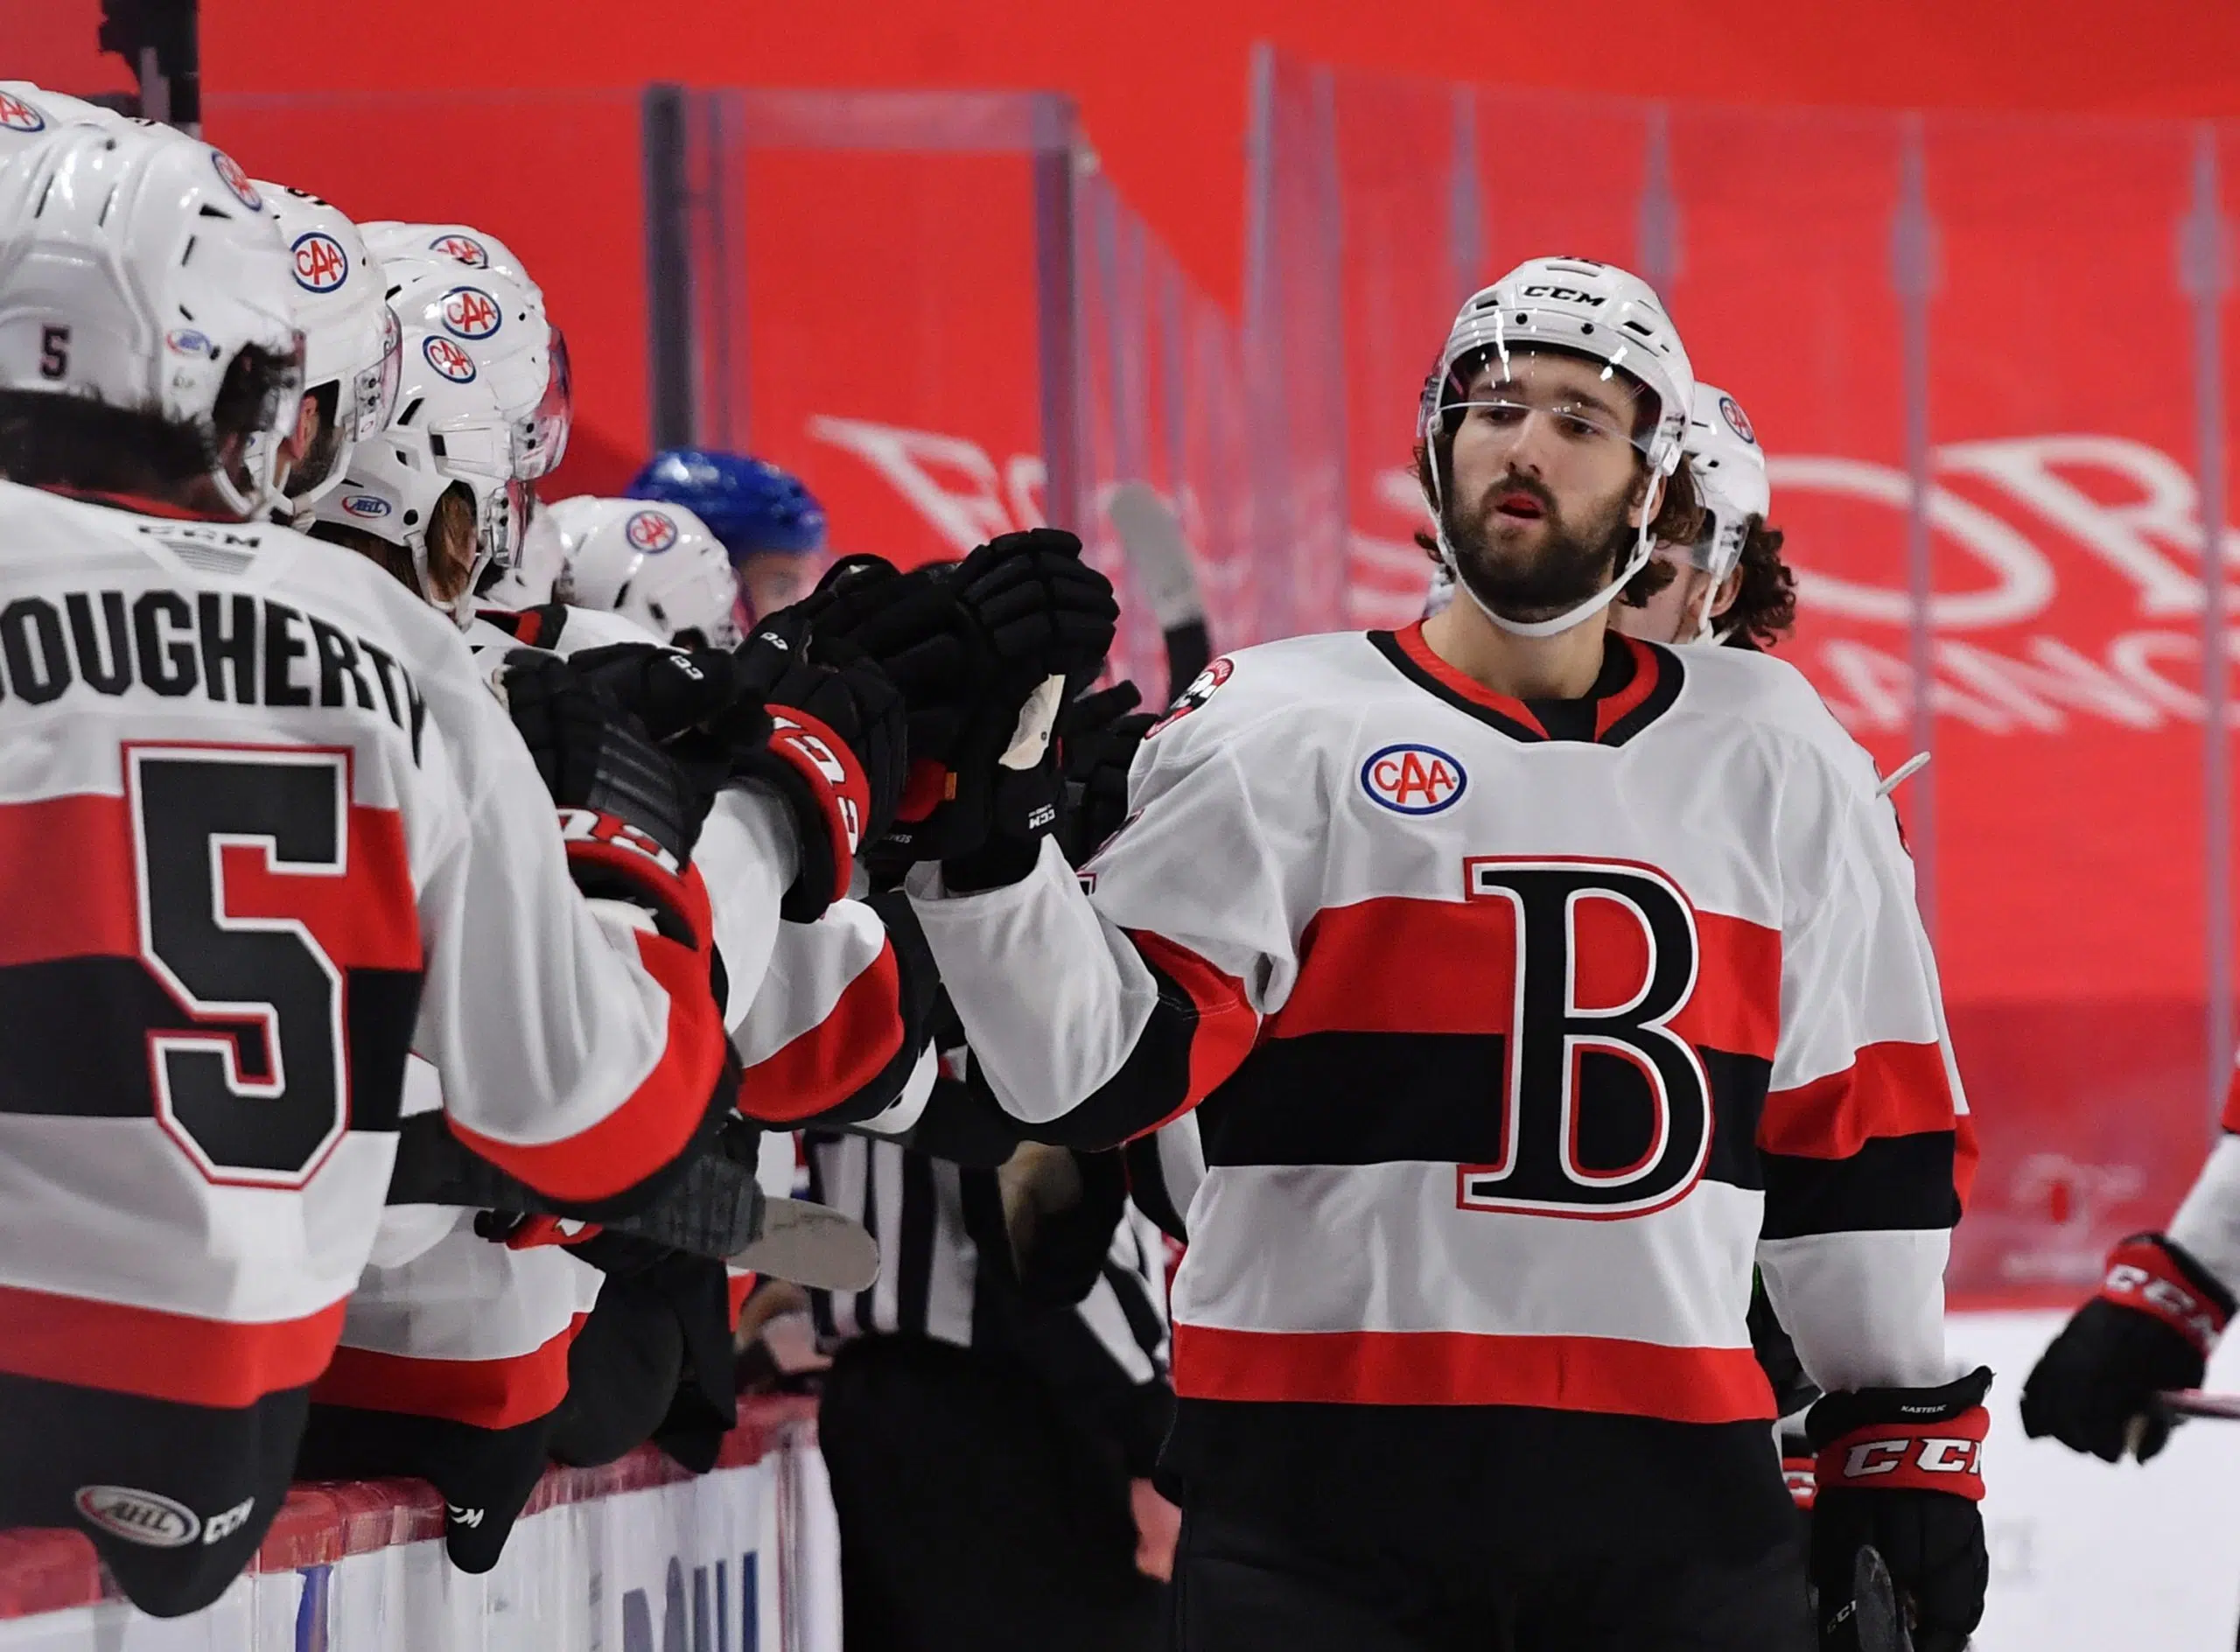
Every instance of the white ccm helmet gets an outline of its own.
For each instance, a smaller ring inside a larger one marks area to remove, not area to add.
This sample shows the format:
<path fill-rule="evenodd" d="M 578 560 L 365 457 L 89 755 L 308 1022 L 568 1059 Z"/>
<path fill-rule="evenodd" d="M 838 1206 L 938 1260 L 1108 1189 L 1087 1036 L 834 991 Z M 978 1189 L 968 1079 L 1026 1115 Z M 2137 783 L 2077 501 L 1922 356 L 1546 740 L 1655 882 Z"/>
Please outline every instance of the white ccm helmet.
<path fill-rule="evenodd" d="M 12 155 L 60 128 L 71 125 L 109 126 L 131 124 L 126 117 L 81 99 L 46 90 L 30 81 L 0 80 L 0 165 L 4 165 Z"/>
<path fill-rule="evenodd" d="M 744 639 L 737 618 L 738 581 L 724 548 L 696 514 L 674 503 L 580 496 L 559 501 L 540 512 L 540 522 L 549 520 L 564 555 L 551 589 L 554 598 L 578 606 L 618 612 L 664 640 L 690 644 L 696 632 L 698 646 L 731 649 Z"/>
<path fill-rule="evenodd" d="M 1766 456 L 1746 415 L 1732 395 L 1708 383 L 1697 384 L 1685 441 L 1685 452 L 1704 512 L 1704 529 L 1696 544 L 1684 552 L 1691 563 L 1712 575 L 1714 584 L 1732 570 L 1741 556 L 1753 522 L 1763 522 L 1771 508 Z"/>
<path fill-rule="evenodd" d="M 300 457 L 287 489 L 297 520 L 309 522 L 318 503 L 339 486 L 353 450 L 386 428 L 394 410 L 401 360 L 401 326 L 385 299 L 386 282 L 379 262 L 369 255 L 355 226 L 337 207 L 306 192 L 259 180 L 256 186 L 280 226 L 290 253 L 295 318 L 304 337 L 304 396 L 320 402 L 326 430 L 312 450 Z"/>
<path fill-rule="evenodd" d="M 1694 378 L 1679 337 L 1654 290 L 1641 278 L 1614 266 L 1582 259 L 1557 257 L 1530 260 L 1466 300 L 1455 318 L 1433 374 L 1427 380 L 1419 408 L 1418 434 L 1432 454 L 1431 504 L 1441 559 L 1456 575 L 1456 584 L 1501 629 L 1519 636 L 1550 636 L 1569 629 L 1605 608 L 1655 553 L 1651 527 L 1665 479 L 1676 471 L 1683 457 L 1683 435 L 1693 399 Z M 1644 436 L 1627 435 L 1640 450 L 1655 480 L 1632 555 L 1613 580 L 1592 598 L 1551 619 L 1526 623 L 1494 612 L 1462 578 L 1444 528 L 1437 448 L 1446 414 L 1467 404 L 1466 371 L 1488 352 L 1502 359 L 1538 350 L 1557 350 L 1602 362 L 1606 374 L 1621 373 L 1656 401 L 1656 418 Z"/>
<path fill-rule="evenodd" d="M 290 368 L 248 420 L 245 484 L 217 464 L 209 479 L 228 508 L 246 521 L 277 504 L 279 446 L 298 427 L 302 341 L 293 319 L 285 246 L 264 202 L 239 165 L 221 151 L 165 128 L 126 123 L 66 125 L 0 164 L 0 388 L 74 396 L 200 426 L 216 450 L 215 411 L 223 388 L 246 351 L 256 348 Z"/>
<path fill-rule="evenodd" d="M 467 346 L 489 377 L 491 388 L 516 426 L 522 480 L 534 480 L 551 472 L 564 457 L 572 420 L 570 374 L 564 339 L 546 316 L 539 290 L 497 270 L 469 268 L 443 255 L 383 255 L 390 284 L 389 298 L 404 324 L 445 334 Z"/>
<path fill-rule="evenodd" d="M 369 248 L 382 259 L 426 262 L 446 259 L 466 269 L 492 270 L 527 289 L 540 306 L 544 303 L 542 290 L 528 274 L 525 265 L 505 242 L 480 229 L 459 223 L 425 223 L 396 220 L 372 220 L 360 227 Z"/>
<path fill-rule="evenodd" d="M 509 565 L 518 545 L 527 492 L 518 479 L 513 429 L 474 357 L 448 333 L 406 326 L 396 411 L 386 430 L 353 449 L 340 484 L 317 506 L 315 520 L 354 528 L 409 551 L 422 596 L 451 613 L 463 630 L 473 621 L 475 585 L 486 567 Z M 459 593 L 445 600 L 430 584 L 429 536 L 440 499 L 454 487 L 465 491 L 478 529 L 474 555 Z"/>

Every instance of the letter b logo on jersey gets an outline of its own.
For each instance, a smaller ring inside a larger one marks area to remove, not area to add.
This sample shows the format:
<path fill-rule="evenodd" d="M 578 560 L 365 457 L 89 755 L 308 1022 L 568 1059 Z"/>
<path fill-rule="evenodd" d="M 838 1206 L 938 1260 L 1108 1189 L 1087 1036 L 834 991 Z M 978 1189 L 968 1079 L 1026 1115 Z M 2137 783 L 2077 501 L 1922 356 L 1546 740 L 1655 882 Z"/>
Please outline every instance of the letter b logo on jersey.
<path fill-rule="evenodd" d="M 1709 1081 L 1696 1049 L 1669 1025 L 1694 993 L 1700 956 L 1695 913 L 1666 876 L 1642 864 L 1582 860 L 1540 861 L 1473 858 L 1464 864 L 1469 899 L 1507 901 L 1515 917 L 1514 1007 L 1507 1037 L 1499 1161 L 1460 1167 L 1457 1201 L 1465 1208 L 1601 1218 L 1646 1214 L 1681 1198 L 1702 1174 L 1711 1146 L 1712 1112 Z"/>

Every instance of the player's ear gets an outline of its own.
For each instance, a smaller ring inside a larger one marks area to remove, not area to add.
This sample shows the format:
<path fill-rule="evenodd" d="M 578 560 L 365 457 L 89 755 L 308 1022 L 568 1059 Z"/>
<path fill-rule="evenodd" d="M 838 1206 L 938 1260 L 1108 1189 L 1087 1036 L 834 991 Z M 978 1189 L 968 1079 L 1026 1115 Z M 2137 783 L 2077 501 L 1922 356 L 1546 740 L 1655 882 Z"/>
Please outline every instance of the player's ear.
<path fill-rule="evenodd" d="M 1635 487 L 1634 502 L 1628 517 L 1629 525 L 1637 528 L 1645 521 L 1653 521 L 1662 508 L 1666 482 L 1664 473 L 1644 467 L 1642 479 Z"/>
<path fill-rule="evenodd" d="M 1732 570 L 1723 578 L 1712 596 L 1710 612 L 1714 619 L 1723 616 L 1732 608 L 1739 598 L 1743 579 L 1743 570 L 1739 566 Z"/>

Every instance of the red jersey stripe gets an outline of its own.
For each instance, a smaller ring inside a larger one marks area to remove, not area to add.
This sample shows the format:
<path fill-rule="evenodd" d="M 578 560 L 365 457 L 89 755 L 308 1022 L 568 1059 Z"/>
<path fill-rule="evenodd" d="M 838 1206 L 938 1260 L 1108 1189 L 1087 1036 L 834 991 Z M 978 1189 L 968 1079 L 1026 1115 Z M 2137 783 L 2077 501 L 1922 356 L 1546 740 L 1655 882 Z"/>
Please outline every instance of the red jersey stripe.
<path fill-rule="evenodd" d="M 1631 636 L 1620 639 L 1632 655 L 1634 673 L 1628 684 L 1615 694 L 1597 702 L 1595 734 L 1598 740 L 1604 738 L 1619 721 L 1644 704 L 1660 682 L 1660 662 L 1645 643 Z"/>
<path fill-rule="evenodd" d="M 1503 1405 L 1637 1416 L 1704 1424 L 1774 1417 L 1772 1392 L 1750 1348 L 1685 1348 L 1611 1338 L 1436 1332 L 1253 1332 L 1178 1323 L 1173 1333 L 1175 1390 L 1180 1397 L 1208 1400 L 1385 1405 Z"/>
<path fill-rule="evenodd" d="M 1515 1011 L 1515 909 L 1506 901 L 1382 897 L 1318 913 L 1302 938 L 1300 975 L 1283 1008 L 1270 1020 L 1269 1035 L 1278 1039 L 1317 1032 L 1507 1033 Z M 1697 914 L 1700 956 L 1695 990 L 1671 1026 L 1692 1045 L 1770 1060 L 1778 1040 L 1782 942 L 1776 930 L 1723 914 Z M 1646 936 L 1634 915 L 1617 901 L 1589 899 L 1576 906 L 1578 1002 L 1583 1010 L 1623 1004 L 1637 995 L 1648 969 Z"/>
<path fill-rule="evenodd" d="M 740 1090 L 739 1110 L 751 1118 L 787 1124 L 838 1106 L 877 1079 L 901 1050 L 906 1034 L 901 1012 L 900 965 L 891 941 L 884 942 L 876 960 L 848 983 L 825 1018 L 746 1070 Z"/>
<path fill-rule="evenodd" d="M 705 1116 L 723 1067 L 728 1043 L 706 984 L 709 964 L 704 954 L 664 937 L 640 933 L 636 937 L 642 966 L 668 994 L 669 1009 L 664 1048 L 651 1071 L 629 1097 L 594 1124 L 570 1137 L 547 1143 L 515 1144 L 483 1135 L 452 1117 L 449 1128 L 473 1152 L 551 1198 L 586 1202 L 614 1197 L 643 1181 L 677 1158 Z"/>
<path fill-rule="evenodd" d="M 1189 1072 L 1186 1098 L 1170 1117 L 1194 1106 L 1237 1070 L 1250 1053 L 1257 1039 L 1261 1021 L 1249 1002 L 1242 980 L 1223 971 L 1197 954 L 1162 936 L 1145 931 L 1127 931 L 1144 959 L 1164 972 L 1189 996 L 1197 1015 L 1189 1052 Z"/>
<path fill-rule="evenodd" d="M 139 956 L 140 946 L 136 861 L 128 804 L 122 796 L 75 793 L 48 799 L 0 805 L 0 906 L 9 920 L 0 929 L 0 966 L 88 956 Z M 290 918 L 304 922 L 336 966 L 416 970 L 422 966 L 419 927 L 402 817 L 396 810 L 353 804 L 348 810 L 347 870 L 342 876 L 294 872 L 273 866 L 264 848 L 242 843 L 222 848 L 224 910 L 230 918 Z"/>
<path fill-rule="evenodd" d="M 569 1350 L 586 1316 L 578 1313 L 567 1327 L 529 1353 L 479 1360 L 434 1359 L 341 1346 L 311 1393 L 315 1403 L 440 1418 L 487 1430 L 508 1428 L 550 1413 L 567 1395 Z"/>
<path fill-rule="evenodd" d="M 1766 1097 L 1758 1142 L 1767 1152 L 1815 1158 L 1844 1158 L 1856 1153 L 1866 1140 L 1956 1130 L 1956 1108 L 1941 1047 L 1936 1043 L 1879 1042 L 1858 1050 L 1850 1067 L 1794 1088 L 1773 1091 Z M 1974 1145 L 1972 1127 L 1965 1136 L 1971 1177 Z"/>
<path fill-rule="evenodd" d="M 0 1371 L 26 1377 L 184 1404 L 227 1408 L 248 1407 L 266 1395 L 308 1385 L 325 1369 L 340 1333 L 346 1305 L 340 1301 L 302 1319 L 273 1322 L 234 1322 L 10 1286 L 0 1286 Z"/>
<path fill-rule="evenodd" d="M 1413 662 L 1450 690 L 1474 704 L 1480 704 L 1539 734 L 1544 738 L 1549 738 L 1544 724 L 1525 702 L 1494 692 L 1443 660 L 1424 639 L 1422 620 L 1393 634 L 1396 643 Z"/>

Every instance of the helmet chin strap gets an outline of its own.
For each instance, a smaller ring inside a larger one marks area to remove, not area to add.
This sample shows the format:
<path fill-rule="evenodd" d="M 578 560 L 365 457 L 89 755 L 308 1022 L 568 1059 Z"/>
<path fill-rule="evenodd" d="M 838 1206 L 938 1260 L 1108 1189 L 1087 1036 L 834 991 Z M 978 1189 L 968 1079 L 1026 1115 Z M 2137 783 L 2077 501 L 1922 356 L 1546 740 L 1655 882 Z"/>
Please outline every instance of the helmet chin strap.
<path fill-rule="evenodd" d="M 1662 492 L 1662 472 L 1651 500 L 1645 504 L 1631 556 L 1614 578 L 1592 597 L 1549 620 L 1522 621 L 1499 612 L 1475 591 L 1460 567 L 1459 558 L 1446 534 L 1443 521 L 1437 521 L 1436 537 L 1440 556 L 1458 587 L 1493 625 L 1509 634 L 1530 638 L 1545 638 L 1566 632 L 1606 609 L 1622 592 L 1627 584 L 1646 565 L 1655 552 L 1651 522 Z"/>

